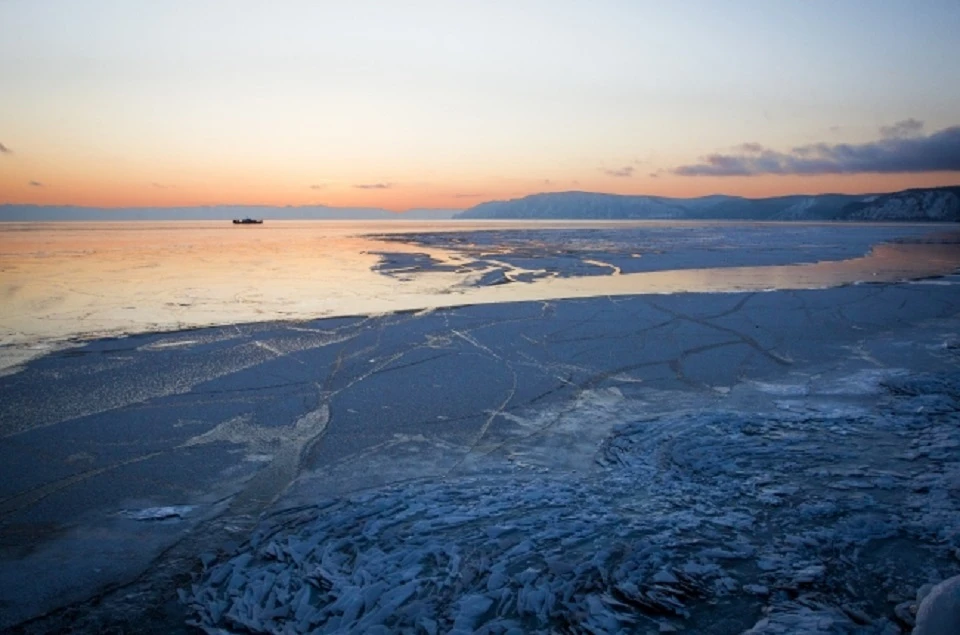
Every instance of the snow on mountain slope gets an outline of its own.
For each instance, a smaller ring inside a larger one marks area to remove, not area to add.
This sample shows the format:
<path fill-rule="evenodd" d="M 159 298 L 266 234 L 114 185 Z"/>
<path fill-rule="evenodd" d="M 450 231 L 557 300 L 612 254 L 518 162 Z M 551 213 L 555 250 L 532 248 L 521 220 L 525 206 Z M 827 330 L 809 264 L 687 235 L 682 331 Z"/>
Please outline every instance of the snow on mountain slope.
<path fill-rule="evenodd" d="M 658 219 L 777 220 L 810 221 L 815 220 L 960 221 L 960 187 L 909 190 L 890 194 L 868 195 L 825 194 L 806 196 L 789 196 L 755 199 L 716 195 L 689 199 L 646 196 L 636 196 L 581 192 L 562 192 L 537 194 L 517 199 L 483 203 L 456 215 L 463 219 L 618 219 L 627 220 Z"/>
<path fill-rule="evenodd" d="M 960 221 L 960 188 L 943 188 L 934 190 L 912 190 L 880 196 L 871 201 L 866 201 L 864 205 L 851 213 L 847 218 L 851 220 L 866 220 L 879 221 L 902 220 Z"/>

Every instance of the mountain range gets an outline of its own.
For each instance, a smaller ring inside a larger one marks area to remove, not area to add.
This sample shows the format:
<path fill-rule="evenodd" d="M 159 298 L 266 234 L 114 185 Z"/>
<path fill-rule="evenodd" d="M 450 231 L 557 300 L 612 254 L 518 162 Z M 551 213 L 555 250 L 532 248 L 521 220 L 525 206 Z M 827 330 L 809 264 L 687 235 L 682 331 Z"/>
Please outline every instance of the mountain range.
<path fill-rule="evenodd" d="M 610 220 L 674 219 L 681 220 L 834 221 L 917 221 L 960 222 L 960 186 L 910 189 L 894 193 L 859 195 L 838 194 L 794 195 L 755 199 L 723 195 L 714 195 L 695 198 L 676 198 L 640 195 L 622 195 L 575 191 L 537 194 L 515 199 L 482 203 L 466 210 L 434 209 L 412 209 L 400 213 L 378 208 L 365 208 L 314 206 L 247 206 L 233 205 L 182 207 L 150 207 L 106 208 L 9 204 L 0 205 L 0 221 L 28 222 L 32 221 L 227 220 L 246 217 L 268 219 L 311 220 L 445 220 L 449 219 Z"/>
<path fill-rule="evenodd" d="M 805 221 L 925 221 L 960 222 L 960 186 L 949 187 L 910 189 L 894 193 L 863 195 L 830 194 L 798 195 L 753 199 L 733 196 L 715 195 L 696 198 L 674 198 L 654 196 L 605 194 L 575 191 L 537 194 L 516 199 L 483 203 L 457 214 L 456 219 L 574 219 L 607 220 L 634 219 Z"/>

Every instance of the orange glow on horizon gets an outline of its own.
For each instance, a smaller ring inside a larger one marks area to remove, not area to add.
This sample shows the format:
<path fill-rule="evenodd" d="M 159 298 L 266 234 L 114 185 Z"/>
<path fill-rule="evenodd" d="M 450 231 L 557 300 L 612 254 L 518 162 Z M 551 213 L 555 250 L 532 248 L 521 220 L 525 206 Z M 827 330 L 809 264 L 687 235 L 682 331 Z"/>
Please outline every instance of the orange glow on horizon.
<path fill-rule="evenodd" d="M 316 185 L 237 177 L 219 174 L 208 183 L 197 178 L 191 182 L 157 182 L 139 178 L 108 180 L 92 174 L 63 173 L 36 180 L 41 185 L 31 185 L 32 178 L 15 172 L 0 174 L 0 204 L 71 205 L 108 208 L 139 207 L 181 207 L 227 205 L 366 207 L 401 211 L 414 208 L 464 209 L 487 201 L 512 199 L 542 192 L 583 191 L 684 198 L 720 194 L 757 198 L 795 194 L 843 193 L 852 194 L 883 193 L 918 187 L 950 186 L 960 183 L 958 173 L 834 175 L 823 176 L 685 177 L 663 172 L 657 177 L 644 175 L 625 178 L 592 175 L 588 178 L 528 179 L 491 178 L 466 182 L 435 183 L 370 180 L 361 184 L 335 183 Z M 364 184 L 377 187 L 358 187 Z"/>

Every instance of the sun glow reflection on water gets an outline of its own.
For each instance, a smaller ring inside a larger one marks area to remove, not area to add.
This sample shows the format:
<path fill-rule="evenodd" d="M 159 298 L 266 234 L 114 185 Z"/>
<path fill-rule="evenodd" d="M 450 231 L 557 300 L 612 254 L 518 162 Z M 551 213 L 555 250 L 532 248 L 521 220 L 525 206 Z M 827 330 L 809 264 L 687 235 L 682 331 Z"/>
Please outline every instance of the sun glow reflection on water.
<path fill-rule="evenodd" d="M 864 281 L 895 281 L 950 273 L 960 266 L 960 249 L 957 244 L 919 243 L 877 245 L 869 255 L 844 261 L 797 265 L 693 269 L 564 278 L 543 278 L 532 282 L 483 287 L 469 286 L 479 272 L 462 267 L 471 259 L 456 251 L 392 241 L 388 244 L 364 234 L 507 228 L 590 228 L 599 223 L 452 222 L 274 221 L 261 226 L 228 226 L 221 222 L 53 223 L 8 223 L 0 226 L 0 294 L 4 308 L 0 317 L 0 369 L 16 364 L 68 339 L 248 322 L 381 313 L 471 304 L 652 293 L 747 291 L 820 288 Z M 372 269 L 381 259 L 376 252 L 427 253 L 451 271 L 421 271 L 402 276 L 385 276 Z M 635 227 L 644 223 L 624 222 L 619 225 Z"/>

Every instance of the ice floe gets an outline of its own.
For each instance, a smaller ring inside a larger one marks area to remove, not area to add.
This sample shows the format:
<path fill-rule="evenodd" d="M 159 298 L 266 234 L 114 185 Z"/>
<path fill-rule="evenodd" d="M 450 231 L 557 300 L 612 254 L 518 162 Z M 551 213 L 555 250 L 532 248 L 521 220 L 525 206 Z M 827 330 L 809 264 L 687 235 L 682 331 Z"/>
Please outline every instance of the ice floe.
<path fill-rule="evenodd" d="M 153 507 L 136 510 L 124 510 L 120 512 L 121 516 L 134 520 L 143 521 L 152 521 L 176 519 L 182 519 L 196 508 L 196 506 L 186 505 L 175 505 L 173 506 L 165 506 Z"/>
<path fill-rule="evenodd" d="M 680 414 L 620 425 L 601 445 L 595 471 L 507 477 L 479 474 L 396 485 L 271 514 L 235 556 L 209 565 L 185 598 L 198 625 L 210 632 L 454 632 L 651 632 L 846 633 L 896 633 L 912 627 L 915 589 L 960 571 L 960 375 L 885 376 L 881 382 L 888 395 L 875 409 L 860 415 L 720 412 Z"/>
<path fill-rule="evenodd" d="M 919 608 L 914 635 L 954 635 L 960 632 L 960 576 L 955 576 L 935 586 L 926 593 Z"/>

